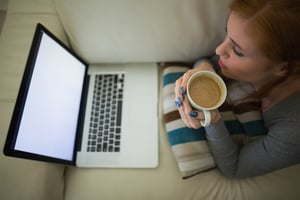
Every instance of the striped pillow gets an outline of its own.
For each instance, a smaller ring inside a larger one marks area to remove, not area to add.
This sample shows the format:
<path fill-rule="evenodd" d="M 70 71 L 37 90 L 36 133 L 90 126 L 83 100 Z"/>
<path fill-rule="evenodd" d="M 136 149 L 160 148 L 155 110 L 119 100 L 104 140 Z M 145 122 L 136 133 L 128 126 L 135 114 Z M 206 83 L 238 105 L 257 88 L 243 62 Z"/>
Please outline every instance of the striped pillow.
<path fill-rule="evenodd" d="M 189 69 L 191 65 L 185 64 L 173 64 L 171 65 L 166 65 L 163 71 L 163 110 L 165 127 L 168 135 L 168 140 L 178 165 L 182 178 L 187 178 L 204 171 L 214 168 L 216 165 L 214 160 L 210 152 L 206 139 L 204 127 L 196 130 L 186 127 L 181 119 L 174 102 L 175 98 L 174 89 L 176 80 L 180 77 Z M 225 124 L 235 141 L 240 144 L 244 144 L 255 138 L 267 133 L 261 115 L 259 102 L 251 100 L 238 101 L 248 95 L 253 91 L 251 85 L 241 82 L 233 82 L 227 83 L 228 95 L 227 100 L 219 110 L 222 114 Z"/>

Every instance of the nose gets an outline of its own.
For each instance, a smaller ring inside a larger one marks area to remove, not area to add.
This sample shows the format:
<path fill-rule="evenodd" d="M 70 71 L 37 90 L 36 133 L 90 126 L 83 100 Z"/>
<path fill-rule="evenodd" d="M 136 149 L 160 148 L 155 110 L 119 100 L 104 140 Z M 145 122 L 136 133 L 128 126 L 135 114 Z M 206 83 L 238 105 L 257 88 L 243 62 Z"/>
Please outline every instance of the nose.
<path fill-rule="evenodd" d="M 225 38 L 225 40 L 216 48 L 215 53 L 221 57 L 228 58 L 229 56 L 229 52 L 227 38 Z"/>

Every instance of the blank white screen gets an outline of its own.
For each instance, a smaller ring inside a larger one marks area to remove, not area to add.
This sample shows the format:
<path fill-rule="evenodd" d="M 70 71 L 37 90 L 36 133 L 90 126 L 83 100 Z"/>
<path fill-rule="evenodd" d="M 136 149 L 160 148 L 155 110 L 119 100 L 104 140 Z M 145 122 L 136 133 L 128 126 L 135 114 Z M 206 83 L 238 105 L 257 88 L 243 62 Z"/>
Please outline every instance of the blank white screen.
<path fill-rule="evenodd" d="M 72 161 L 75 142 L 76 132 L 81 96 L 83 86 L 85 69 L 84 65 L 47 35 L 43 34 L 30 85 L 16 142 L 15 149 L 23 151 Z"/>

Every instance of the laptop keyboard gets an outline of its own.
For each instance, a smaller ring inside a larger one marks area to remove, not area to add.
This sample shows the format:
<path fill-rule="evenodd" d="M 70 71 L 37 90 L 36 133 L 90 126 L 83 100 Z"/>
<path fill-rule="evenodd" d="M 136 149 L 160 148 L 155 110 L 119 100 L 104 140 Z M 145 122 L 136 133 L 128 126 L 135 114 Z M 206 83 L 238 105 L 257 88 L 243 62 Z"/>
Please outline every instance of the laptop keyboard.
<path fill-rule="evenodd" d="M 124 82 L 124 74 L 102 74 L 100 75 L 96 75 L 95 79 L 94 94 L 93 93 L 92 111 L 90 121 L 89 135 L 88 139 L 87 152 L 120 152 L 121 126 L 121 117 L 122 105 Z"/>

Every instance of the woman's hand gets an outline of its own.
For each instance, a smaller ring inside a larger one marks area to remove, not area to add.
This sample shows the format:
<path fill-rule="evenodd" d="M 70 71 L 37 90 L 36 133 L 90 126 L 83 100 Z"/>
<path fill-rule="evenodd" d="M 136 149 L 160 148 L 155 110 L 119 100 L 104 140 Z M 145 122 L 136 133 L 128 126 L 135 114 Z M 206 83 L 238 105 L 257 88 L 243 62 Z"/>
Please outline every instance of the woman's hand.
<path fill-rule="evenodd" d="M 176 96 L 175 102 L 182 120 L 186 125 L 187 127 L 196 129 L 201 127 L 200 120 L 204 120 L 204 115 L 202 111 L 198 110 L 193 110 L 187 99 L 186 94 L 187 83 L 189 78 L 195 73 L 202 70 L 207 70 L 214 71 L 214 70 L 210 64 L 206 62 L 202 63 L 201 63 L 199 67 L 189 70 L 181 77 L 176 81 L 175 90 L 175 98 Z M 210 111 L 211 117 L 211 123 L 214 123 L 218 121 L 221 117 L 220 112 L 219 114 L 218 110 L 212 110 L 214 111 Z"/>

